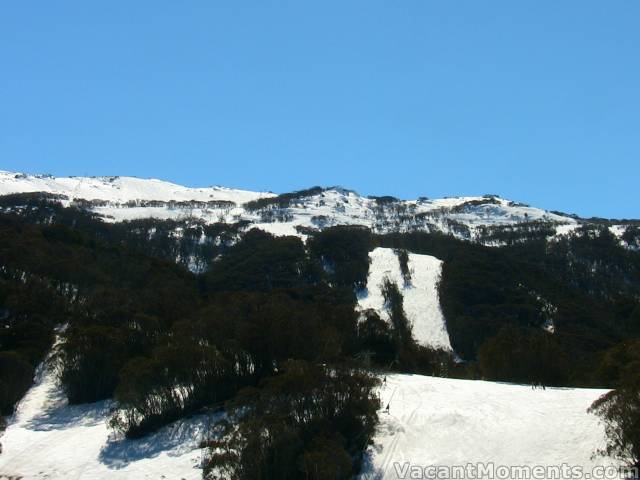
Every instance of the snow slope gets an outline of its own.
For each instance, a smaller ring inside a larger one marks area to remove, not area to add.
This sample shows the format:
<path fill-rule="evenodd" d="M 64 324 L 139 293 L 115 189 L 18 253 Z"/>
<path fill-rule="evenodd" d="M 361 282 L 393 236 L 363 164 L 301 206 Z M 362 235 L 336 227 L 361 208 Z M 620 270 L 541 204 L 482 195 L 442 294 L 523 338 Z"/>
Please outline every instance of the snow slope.
<path fill-rule="evenodd" d="M 403 278 L 398 257 L 393 249 L 385 248 L 377 248 L 368 254 L 370 259 L 369 275 L 367 281 L 366 292 L 359 295 L 358 305 L 360 310 L 373 309 L 384 319 L 388 321 L 389 317 L 381 289 L 385 277 L 397 284 L 404 298 L 403 304 L 406 316 L 412 325 L 413 336 L 419 344 L 430 347 L 450 351 L 452 350 L 444 318 L 440 306 L 437 285 L 441 273 L 442 261 L 432 256 L 409 253 L 408 267 L 411 273 L 411 283 L 406 286 Z"/>
<path fill-rule="evenodd" d="M 174 423 L 147 437 L 139 440 L 125 440 L 111 437 L 106 422 L 110 406 L 109 402 L 70 406 L 56 383 L 53 371 L 40 370 L 35 383 L 21 402 L 4 435 L 0 437 L 3 448 L 0 458 L 0 479 L 12 478 L 28 480 L 42 479 L 55 480 L 85 480 L 200 479 L 203 472 L 200 468 L 201 452 L 197 446 L 208 420 L 202 415 Z"/>
<path fill-rule="evenodd" d="M 395 463 L 409 462 L 423 467 L 433 465 L 453 467 L 469 463 L 484 462 L 510 466 L 526 465 L 558 466 L 565 464 L 582 467 L 588 472 L 593 466 L 611 464 L 608 459 L 590 457 L 604 442 L 604 432 L 596 417 L 586 413 L 588 407 L 605 390 L 561 389 L 532 390 L 527 386 L 398 374 L 387 376 L 380 392 L 383 407 L 390 403 L 389 413 L 380 412 L 380 422 L 360 479 L 397 479 Z M 38 380 L 23 401 L 1 440 L 5 451 L 0 456 L 0 478 L 75 480 L 199 479 L 201 452 L 195 447 L 207 423 L 205 417 L 197 417 L 173 424 L 146 438 L 135 441 L 110 439 L 105 420 L 110 405 L 106 402 L 68 407 L 50 372 L 40 372 Z"/>
<path fill-rule="evenodd" d="M 528 386 L 477 381 L 459 380 L 412 375 L 389 375 L 381 390 L 382 407 L 390 403 L 389 413 L 380 412 L 380 424 L 372 446 L 369 450 L 369 459 L 361 479 L 390 479 L 402 478 L 396 472 L 395 462 L 401 465 L 405 462 L 424 467 L 433 465 L 450 467 L 482 462 L 492 462 L 497 466 L 559 466 L 566 464 L 580 467 L 589 472 L 597 465 L 611 465 L 611 460 L 599 457 L 591 458 L 595 450 L 604 446 L 604 429 L 596 417 L 586 412 L 591 403 L 606 391 L 583 389 L 532 389 Z"/>

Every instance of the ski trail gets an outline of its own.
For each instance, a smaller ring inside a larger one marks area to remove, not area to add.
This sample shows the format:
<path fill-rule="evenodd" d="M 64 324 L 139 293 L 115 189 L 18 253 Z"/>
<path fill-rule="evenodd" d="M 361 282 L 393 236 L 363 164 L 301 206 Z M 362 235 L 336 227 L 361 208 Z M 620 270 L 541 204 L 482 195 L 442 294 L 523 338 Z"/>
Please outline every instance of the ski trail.
<path fill-rule="evenodd" d="M 394 409 L 401 408 L 401 412 L 397 415 L 389 413 L 386 417 L 383 410 L 382 415 L 384 420 L 392 419 L 400 426 L 395 430 L 390 444 L 384 449 L 380 461 L 379 474 L 384 478 L 391 478 L 389 470 L 393 464 L 401 459 L 397 458 L 398 447 L 401 442 L 406 440 L 407 433 L 412 427 L 412 423 L 423 407 L 424 401 L 421 391 L 410 385 L 397 384 L 394 388 L 390 396 L 383 402 L 390 405 L 390 412 Z M 405 409 L 407 404 L 412 405 L 408 415 Z M 414 397 L 418 399 L 414 405 L 413 401 Z M 410 399 L 407 403 L 407 395 Z M 404 459 L 404 455 L 400 456 Z"/>
<path fill-rule="evenodd" d="M 412 328 L 412 334 L 414 338 L 420 345 L 452 352 L 451 346 L 445 319 L 440 306 L 439 292 L 437 286 L 441 275 L 442 261 L 432 256 L 409 253 L 408 264 L 411 274 L 411 283 L 406 286 L 400 267 L 398 256 L 393 249 L 377 247 L 369 253 L 370 265 L 366 289 L 362 296 L 358 300 L 358 310 L 363 311 L 369 309 L 375 310 L 383 320 L 390 321 L 388 309 L 381 287 L 386 278 L 398 286 L 403 297 L 403 307 Z"/>
<path fill-rule="evenodd" d="M 380 412 L 378 427 L 369 451 L 369 460 L 361 475 L 360 479 L 394 480 L 400 476 L 397 464 L 404 470 L 409 465 L 423 468 L 429 466 L 449 467 L 490 462 L 502 466 L 557 466 L 565 463 L 590 471 L 596 466 L 616 465 L 614 460 L 592 455 L 605 444 L 604 428 L 597 417 L 587 413 L 588 407 L 606 390 L 562 388 L 532 391 L 529 386 L 411 375 L 387 374 L 387 387 L 380 392 L 382 401 L 391 401 L 389 416 Z M 392 392 L 396 387 L 397 391 L 392 400 Z"/>

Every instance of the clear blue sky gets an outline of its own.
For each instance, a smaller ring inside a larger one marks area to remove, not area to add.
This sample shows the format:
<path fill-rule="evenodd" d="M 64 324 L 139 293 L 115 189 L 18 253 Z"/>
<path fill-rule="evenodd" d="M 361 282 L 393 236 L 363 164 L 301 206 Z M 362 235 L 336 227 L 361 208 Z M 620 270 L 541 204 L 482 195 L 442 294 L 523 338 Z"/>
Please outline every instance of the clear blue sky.
<path fill-rule="evenodd" d="M 118 174 L 162 178 L 193 186 L 216 184 L 281 192 L 316 185 L 344 185 L 365 194 L 388 194 L 406 197 L 493 193 L 546 208 L 607 217 L 640 217 L 640 0 L 456 1 L 444 0 L 198 1 L 80 1 L 4 1 L 0 6 L 0 169 L 64 175 Z"/>

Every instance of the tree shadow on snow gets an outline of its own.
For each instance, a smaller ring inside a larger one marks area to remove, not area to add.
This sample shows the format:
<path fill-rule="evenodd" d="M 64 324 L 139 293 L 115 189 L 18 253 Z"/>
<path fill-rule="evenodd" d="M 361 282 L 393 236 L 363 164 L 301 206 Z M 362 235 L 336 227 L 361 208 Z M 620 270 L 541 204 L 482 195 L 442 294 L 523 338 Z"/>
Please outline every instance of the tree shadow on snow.
<path fill-rule="evenodd" d="M 357 300 L 363 300 L 369 297 L 369 292 L 367 288 L 365 287 L 362 288 L 356 290 L 356 296 Z"/>
<path fill-rule="evenodd" d="M 380 468 L 375 466 L 373 460 L 373 453 L 369 450 L 364 453 L 362 461 L 361 472 L 359 476 L 358 475 L 358 480 L 382 480 L 384 477 L 384 471 Z"/>
<path fill-rule="evenodd" d="M 68 405 L 67 398 L 63 391 L 57 389 L 51 392 L 43 410 L 25 423 L 25 428 L 38 431 L 62 430 L 80 426 L 93 426 L 103 422 L 111 407 L 111 402 L 105 401 L 87 404 L 72 405 Z"/>
<path fill-rule="evenodd" d="M 155 457 L 162 453 L 171 456 L 179 456 L 189 452 L 198 447 L 203 435 L 208 429 L 212 421 L 208 415 L 198 415 L 177 421 L 145 437 L 138 439 L 129 439 L 112 437 L 100 451 L 99 460 L 109 468 L 116 469 L 121 469 L 134 462 Z"/>

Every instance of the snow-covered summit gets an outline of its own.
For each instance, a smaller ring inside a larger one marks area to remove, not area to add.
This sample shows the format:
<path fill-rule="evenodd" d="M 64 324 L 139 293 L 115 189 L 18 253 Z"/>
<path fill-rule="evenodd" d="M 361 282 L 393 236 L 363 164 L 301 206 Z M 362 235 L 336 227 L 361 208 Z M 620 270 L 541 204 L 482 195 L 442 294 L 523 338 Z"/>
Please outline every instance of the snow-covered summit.
<path fill-rule="evenodd" d="M 336 225 L 363 225 L 377 232 L 408 231 L 438 231 L 473 240 L 479 228 L 515 225 L 534 222 L 543 222 L 558 225 L 570 225 L 578 222 L 573 218 L 517 203 L 491 195 L 476 197 L 455 197 L 436 199 L 401 200 L 391 197 L 365 197 L 343 187 L 316 188 L 278 195 L 268 192 L 254 192 L 221 187 L 191 188 L 159 180 L 128 177 L 58 177 L 7 172 L 0 172 L 0 195 L 15 193 L 42 192 L 65 196 L 68 203 L 83 201 L 83 207 L 101 215 L 108 221 L 119 221 L 143 218 L 178 219 L 187 217 L 201 219 L 209 223 L 219 222 L 232 223 L 244 220 L 272 233 L 299 235 L 304 228 L 319 229 Z"/>
<path fill-rule="evenodd" d="M 276 196 L 272 193 L 247 191 L 216 186 L 201 188 L 191 188 L 156 179 L 142 179 L 134 177 L 118 176 L 86 177 L 55 177 L 48 175 L 31 175 L 4 171 L 0 171 L 0 195 L 13 193 L 42 192 L 67 196 L 71 199 L 100 200 L 123 204 L 138 200 L 170 202 L 197 201 L 203 202 L 212 201 L 229 201 L 240 204 L 261 198 Z"/>

